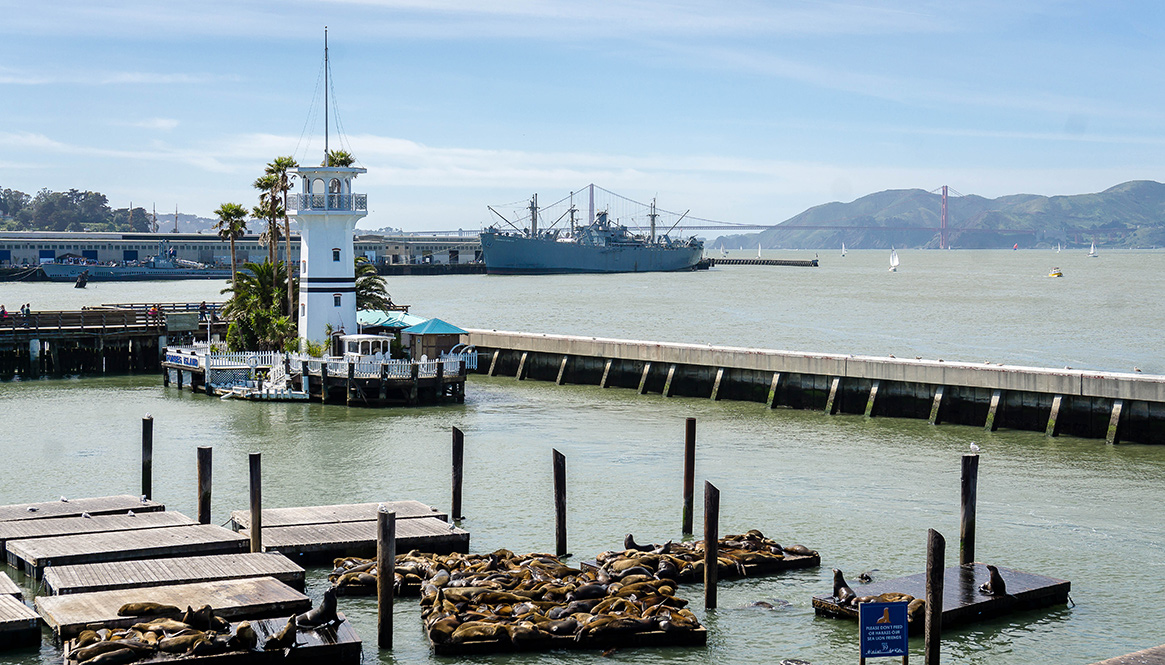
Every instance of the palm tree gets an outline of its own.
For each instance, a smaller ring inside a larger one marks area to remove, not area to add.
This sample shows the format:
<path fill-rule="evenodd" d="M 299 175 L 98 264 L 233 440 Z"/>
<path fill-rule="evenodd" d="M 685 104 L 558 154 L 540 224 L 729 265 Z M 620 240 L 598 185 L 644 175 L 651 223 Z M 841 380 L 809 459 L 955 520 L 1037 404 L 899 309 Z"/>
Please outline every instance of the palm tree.
<path fill-rule="evenodd" d="M 357 310 L 388 310 L 392 305 L 391 297 L 387 292 L 384 278 L 378 274 L 375 265 L 365 257 L 356 257 L 355 262 L 355 274 L 356 304 Z"/>
<path fill-rule="evenodd" d="M 336 167 L 350 167 L 355 161 L 354 156 L 346 150 L 331 150 L 326 154 L 326 158 L 323 166 Z"/>
<path fill-rule="evenodd" d="M 247 213 L 241 204 L 233 203 L 223 203 L 214 213 L 219 217 L 219 221 L 215 224 L 214 228 L 218 229 L 219 238 L 229 239 L 231 255 L 232 283 L 232 289 L 236 287 L 237 266 L 235 241 L 246 233 L 247 229 L 245 220 Z"/>
<path fill-rule="evenodd" d="M 227 336 L 227 344 L 232 351 L 251 350 L 285 350 L 296 340 L 295 325 L 288 311 L 284 311 L 282 295 L 286 289 L 282 264 L 266 262 L 260 263 L 246 262 L 235 284 L 221 291 L 230 296 L 223 308 L 223 316 L 232 319 Z M 293 282 L 292 291 L 296 288 Z"/>
<path fill-rule="evenodd" d="M 269 259 L 272 264 L 276 262 L 276 251 L 279 233 L 277 225 L 277 220 L 285 214 L 282 203 L 282 193 L 278 190 L 279 180 L 277 176 L 272 174 L 268 174 L 259 177 L 253 182 L 253 186 L 260 191 L 259 205 L 254 207 L 253 214 L 256 218 L 267 220 L 268 230 L 260 238 L 260 242 L 265 244 L 268 248 Z"/>
<path fill-rule="evenodd" d="M 287 213 L 287 193 L 291 187 L 289 171 L 299 166 L 296 160 L 291 156 L 276 157 L 265 169 L 265 176 L 272 176 L 276 178 L 275 187 L 282 199 L 285 243 L 285 259 L 287 271 L 286 282 L 288 286 L 287 295 L 289 316 L 295 317 L 295 311 L 291 287 L 292 282 L 291 239 L 289 220 Z"/>

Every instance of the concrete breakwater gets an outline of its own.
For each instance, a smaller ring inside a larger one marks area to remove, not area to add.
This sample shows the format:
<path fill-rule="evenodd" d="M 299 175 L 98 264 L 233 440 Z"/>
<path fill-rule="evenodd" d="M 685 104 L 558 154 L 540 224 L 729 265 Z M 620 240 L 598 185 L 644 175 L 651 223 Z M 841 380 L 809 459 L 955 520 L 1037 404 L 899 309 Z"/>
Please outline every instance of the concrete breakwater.
<path fill-rule="evenodd" d="M 1110 443 L 1127 442 L 1165 444 L 1165 376 L 916 359 L 793 352 L 761 349 L 470 329 L 461 340 L 478 348 L 478 373 L 518 378 L 635 389 L 640 393 L 759 402 L 768 405 L 870 416 L 926 419 L 933 424 L 948 423 L 995 429 L 999 427 L 1103 439 Z"/>

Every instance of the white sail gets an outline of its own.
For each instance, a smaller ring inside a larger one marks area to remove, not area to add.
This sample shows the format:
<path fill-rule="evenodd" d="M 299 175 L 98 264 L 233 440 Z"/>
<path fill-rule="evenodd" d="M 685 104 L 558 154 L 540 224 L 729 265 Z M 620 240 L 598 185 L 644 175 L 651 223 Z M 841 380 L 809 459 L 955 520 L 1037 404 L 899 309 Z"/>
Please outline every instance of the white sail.
<path fill-rule="evenodd" d="M 1060 253 L 1061 251 L 1061 246 L 1059 242 L 1057 245 L 1057 253 Z"/>
<path fill-rule="evenodd" d="M 1088 254 L 1089 257 L 1097 257 L 1098 255 L 1096 249 L 1095 241 L 1093 241 L 1091 245 L 1091 248 Z"/>
<path fill-rule="evenodd" d="M 890 271 L 895 271 L 899 265 L 899 258 L 897 254 L 895 249 L 892 248 L 890 258 Z"/>
<path fill-rule="evenodd" d="M 757 259 L 760 259 L 761 257 L 761 243 L 758 242 L 758 248 L 757 255 Z"/>
<path fill-rule="evenodd" d="M 843 256 L 843 258 L 846 254 L 846 249 L 844 243 L 844 241 L 841 246 L 841 256 Z"/>

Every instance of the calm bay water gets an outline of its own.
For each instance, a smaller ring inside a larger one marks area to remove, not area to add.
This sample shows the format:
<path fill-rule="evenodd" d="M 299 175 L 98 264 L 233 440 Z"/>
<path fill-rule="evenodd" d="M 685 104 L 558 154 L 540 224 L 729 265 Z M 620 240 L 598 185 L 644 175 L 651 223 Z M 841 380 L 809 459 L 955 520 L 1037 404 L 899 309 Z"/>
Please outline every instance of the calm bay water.
<path fill-rule="evenodd" d="M 214 445 L 214 519 L 220 523 L 247 504 L 247 452 L 263 452 L 265 504 L 281 506 L 413 498 L 447 509 L 449 498 L 449 427 L 467 431 L 465 511 L 473 550 L 547 551 L 554 547 L 550 451 L 556 447 L 568 456 L 570 550 L 581 558 L 618 546 L 629 530 L 642 542 L 679 538 L 683 418 L 699 418 L 698 476 L 722 489 L 722 531 L 759 529 L 783 543 L 799 542 L 822 551 L 822 569 L 722 584 L 719 610 L 703 612 L 700 585 L 681 587 L 711 631 L 708 649 L 618 651 L 613 661 L 653 663 L 773 662 L 794 657 L 821 664 L 856 661 L 855 625 L 813 616 L 810 597 L 831 590 L 830 567 L 841 567 L 851 579 L 871 568 L 880 580 L 922 571 L 927 527 L 947 535 L 948 563 L 958 558 L 959 458 L 973 440 L 982 446 L 977 557 L 984 561 L 1072 580 L 1074 607 L 1035 611 L 946 633 L 944 663 L 1086 663 L 1159 643 L 1165 587 L 1165 527 L 1154 509 L 1165 500 L 1165 448 L 1134 445 L 1110 447 L 1096 441 L 891 420 L 765 409 L 762 405 L 637 395 L 629 391 L 472 377 L 465 406 L 367 411 L 336 406 L 234 403 L 163 389 L 155 376 L 52 380 L 0 384 L 0 444 L 7 457 L 0 473 L 0 504 L 137 491 L 140 416 L 155 415 L 155 496 L 174 510 L 195 514 L 195 447 Z M 389 278 L 394 300 L 462 326 L 850 353 L 873 353 L 1048 365 L 1165 372 L 1160 353 L 1165 311 L 1156 298 L 1165 285 L 1165 252 L 1108 252 L 1098 259 L 1046 252 L 954 252 L 903 252 L 900 273 L 888 274 L 883 251 L 822 256 L 822 268 L 727 267 L 704 273 L 668 275 Z M 26 301 L 43 310 L 101 303 L 216 299 L 219 283 L 92 284 L 85 290 L 53 284 L 0 284 L 0 300 L 12 310 Z M 346 597 L 340 604 L 366 642 L 366 658 L 402 663 L 432 662 L 414 600 L 397 601 L 396 651 L 377 654 L 374 601 Z M 583 652 L 480 658 L 495 663 L 588 663 L 596 654 Z M 59 651 L 49 647 L 0 655 L 0 663 L 59 663 Z M 326 583 L 326 570 L 312 569 L 308 592 L 318 598 Z M 779 611 L 747 607 L 752 601 L 778 598 L 793 604 Z M 1053 264 L 1064 268 L 1063 280 L 1044 277 Z M 765 253 L 802 259 L 813 253 Z"/>

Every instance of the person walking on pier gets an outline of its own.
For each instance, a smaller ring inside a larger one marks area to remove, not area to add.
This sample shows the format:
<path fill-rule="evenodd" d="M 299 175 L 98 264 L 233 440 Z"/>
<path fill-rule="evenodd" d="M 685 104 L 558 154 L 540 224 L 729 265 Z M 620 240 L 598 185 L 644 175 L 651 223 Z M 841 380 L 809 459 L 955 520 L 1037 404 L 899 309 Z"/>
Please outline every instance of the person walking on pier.
<path fill-rule="evenodd" d="M 199 321 L 207 321 L 207 309 L 208 307 L 206 301 L 202 301 L 199 307 Z"/>

